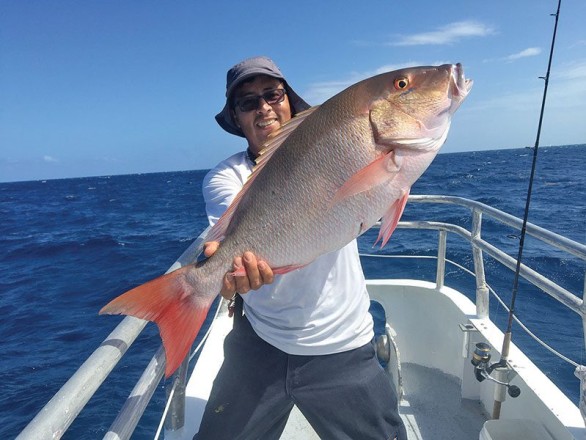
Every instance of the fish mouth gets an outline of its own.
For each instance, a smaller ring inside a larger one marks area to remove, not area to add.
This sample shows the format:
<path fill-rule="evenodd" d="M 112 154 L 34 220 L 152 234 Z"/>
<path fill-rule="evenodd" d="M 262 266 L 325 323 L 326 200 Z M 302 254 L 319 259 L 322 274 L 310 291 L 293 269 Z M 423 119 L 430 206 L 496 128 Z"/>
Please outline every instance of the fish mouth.
<path fill-rule="evenodd" d="M 471 89 L 473 84 L 473 80 L 466 78 L 464 72 L 463 66 L 459 63 L 451 65 L 451 79 L 450 94 L 450 98 L 459 97 L 461 101 L 467 96 Z"/>
<path fill-rule="evenodd" d="M 473 85 L 473 80 L 465 77 L 463 66 L 459 63 L 455 64 L 449 65 L 450 73 L 449 71 L 450 78 L 447 93 L 447 98 L 449 101 L 449 105 L 437 115 L 438 118 L 446 115 L 450 116 L 456 112 L 469 93 Z"/>

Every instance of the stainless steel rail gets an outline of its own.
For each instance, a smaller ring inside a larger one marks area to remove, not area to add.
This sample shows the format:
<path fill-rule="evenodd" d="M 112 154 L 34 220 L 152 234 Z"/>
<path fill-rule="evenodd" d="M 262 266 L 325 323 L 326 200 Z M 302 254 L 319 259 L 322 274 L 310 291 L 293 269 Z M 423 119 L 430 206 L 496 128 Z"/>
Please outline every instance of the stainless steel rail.
<path fill-rule="evenodd" d="M 454 233 L 462 237 L 471 243 L 474 257 L 477 286 L 477 311 L 480 316 L 488 316 L 488 290 L 484 290 L 485 285 L 484 272 L 481 252 L 485 252 L 510 269 L 514 271 L 516 266 L 516 260 L 493 245 L 482 239 L 480 234 L 483 214 L 505 225 L 520 230 L 522 223 L 520 219 L 482 203 L 459 197 L 432 195 L 416 195 L 409 198 L 409 202 L 422 203 L 441 203 L 462 206 L 470 209 L 473 215 L 472 232 L 456 225 L 437 222 L 400 222 L 397 228 L 424 229 L 435 229 Z M 586 317 L 586 309 L 584 303 L 586 292 L 582 292 L 581 298 L 558 285 L 522 263 L 520 274 L 525 279 L 580 315 L 584 321 Z M 586 245 L 574 241 L 555 233 L 532 224 L 527 223 L 527 233 L 544 243 L 575 256 L 586 262 Z M 438 266 L 445 267 L 445 263 L 440 261 L 442 256 L 438 254 Z M 446 245 L 441 243 L 446 237 L 440 235 L 439 249 Z M 487 297 L 478 298 L 479 295 Z M 584 327 L 586 329 L 586 321 Z"/>
<path fill-rule="evenodd" d="M 457 205 L 469 208 L 473 211 L 476 210 L 491 217 L 499 222 L 520 230 L 522 225 L 522 220 L 518 218 L 492 207 L 479 202 L 464 198 L 453 196 L 431 195 L 413 195 L 409 197 L 409 202 L 416 203 L 436 203 Z M 543 242 L 547 243 L 556 248 L 572 254 L 586 261 L 586 245 L 574 241 L 528 222 L 527 229 L 527 233 Z"/>
<path fill-rule="evenodd" d="M 127 316 L 90 356 L 25 428 L 18 436 L 17 440 L 49 440 L 61 438 L 80 412 L 110 373 L 147 324 L 147 321 Z M 145 370 L 105 437 L 109 439 L 129 439 L 151 396 L 162 378 L 165 364 L 162 349 L 159 349 Z M 207 229 L 187 249 L 170 268 L 167 272 L 175 270 L 196 260 L 200 252 Z M 140 398 L 147 395 L 148 399 Z"/>
<path fill-rule="evenodd" d="M 127 316 L 59 391 L 35 417 L 16 439 L 34 440 L 57 439 L 61 437 L 145 326 L 147 322 Z M 515 269 L 516 260 L 481 237 L 482 219 L 484 215 L 517 230 L 521 230 L 522 220 L 481 203 L 458 197 L 434 195 L 413 195 L 408 198 L 411 203 L 435 203 L 461 206 L 471 210 L 472 226 L 470 231 L 460 226 L 447 223 L 428 221 L 407 221 L 399 223 L 398 228 L 438 230 L 438 250 L 436 284 L 441 287 L 444 283 L 445 259 L 448 233 L 455 234 L 470 242 L 474 261 L 474 270 L 476 278 L 476 304 L 478 317 L 488 317 L 489 296 L 484 273 L 483 253 L 488 254 L 511 270 Z M 129 439 L 134 430 L 163 374 L 164 368 L 163 350 L 159 349 L 145 370 L 105 437 L 109 439 Z M 570 292 L 523 264 L 519 273 L 527 280 L 581 316 L 586 335 L 586 311 L 584 300 L 586 296 L 586 279 L 581 295 Z M 586 261 L 586 245 L 574 241 L 529 223 L 527 227 L 527 233 L 544 243 Z M 183 425 L 184 397 L 187 364 L 180 368 L 181 373 L 175 377 L 173 387 L 175 391 L 168 418 L 168 429 L 178 429 Z M 207 229 L 182 255 L 171 267 L 171 271 L 195 261 L 201 250 Z"/>

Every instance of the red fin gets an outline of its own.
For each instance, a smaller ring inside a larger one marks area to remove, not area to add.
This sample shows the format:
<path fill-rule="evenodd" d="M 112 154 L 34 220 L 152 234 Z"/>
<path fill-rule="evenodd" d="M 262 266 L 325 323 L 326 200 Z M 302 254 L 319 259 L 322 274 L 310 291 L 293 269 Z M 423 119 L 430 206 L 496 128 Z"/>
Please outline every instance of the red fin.
<path fill-rule="evenodd" d="M 285 274 L 295 270 L 300 269 L 306 266 L 307 265 L 287 265 L 289 266 L 285 266 L 274 268 L 272 269 L 274 274 Z"/>
<path fill-rule="evenodd" d="M 285 266 L 274 268 L 272 268 L 273 274 L 283 274 L 302 268 L 306 266 L 304 265 L 287 265 L 289 266 Z M 241 267 L 231 272 L 232 277 L 233 276 L 244 276 L 246 275 L 246 271 L 244 267 Z"/>
<path fill-rule="evenodd" d="M 319 106 L 314 106 L 296 115 L 291 119 L 283 124 L 280 129 L 275 132 L 270 134 L 266 143 L 262 147 L 259 156 L 256 160 L 256 165 L 253 172 L 259 171 L 273 154 L 284 142 L 295 129 L 310 115 L 316 110 L 317 110 Z"/>
<path fill-rule="evenodd" d="M 246 276 L 246 269 L 243 267 L 239 267 L 239 268 L 230 273 L 230 275 L 235 276 Z"/>
<path fill-rule="evenodd" d="M 383 217 L 382 222 L 378 237 L 374 245 L 375 246 L 382 239 L 381 249 L 385 246 L 390 238 L 397 225 L 406 205 L 408 198 L 410 189 L 407 189 L 401 198 L 397 199 L 389 208 Z"/>
<path fill-rule="evenodd" d="M 384 183 L 393 178 L 400 170 L 400 157 L 395 155 L 395 151 L 390 151 L 389 153 L 382 155 L 350 177 L 338 190 L 331 203 L 334 205 L 344 199 L 368 190 Z"/>
<path fill-rule="evenodd" d="M 206 295 L 196 294 L 194 286 L 187 281 L 186 275 L 194 266 L 187 266 L 180 269 L 152 280 L 125 293 L 114 299 L 100 310 L 99 314 L 124 314 L 155 322 L 159 328 L 166 356 L 165 376 L 169 377 L 180 365 L 192 346 L 193 342 L 205 319 L 214 297 L 213 295 Z"/>

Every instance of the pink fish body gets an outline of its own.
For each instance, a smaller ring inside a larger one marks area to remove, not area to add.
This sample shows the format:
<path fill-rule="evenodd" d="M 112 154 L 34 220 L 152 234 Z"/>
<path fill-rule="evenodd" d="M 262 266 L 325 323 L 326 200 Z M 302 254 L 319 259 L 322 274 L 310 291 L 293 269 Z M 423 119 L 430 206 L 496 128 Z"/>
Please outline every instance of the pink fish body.
<path fill-rule="evenodd" d="M 131 315 L 156 322 L 159 327 L 166 353 L 166 376 L 171 375 L 187 354 L 213 300 L 220 291 L 223 275 L 230 269 L 234 257 L 250 251 L 266 261 L 278 275 L 307 265 L 320 255 L 342 247 L 367 230 L 382 218 L 379 240 L 385 245 L 396 226 L 406 204 L 410 188 L 430 164 L 446 139 L 452 116 L 470 90 L 472 82 L 466 79 L 460 64 L 404 69 L 379 75 L 357 83 L 324 103 L 299 115 L 286 124 L 268 142 L 253 174 L 229 209 L 209 233 L 207 240 L 218 240 L 223 243 L 212 257 L 198 265 L 192 264 L 144 284 L 116 298 L 103 308 L 100 313 Z"/>

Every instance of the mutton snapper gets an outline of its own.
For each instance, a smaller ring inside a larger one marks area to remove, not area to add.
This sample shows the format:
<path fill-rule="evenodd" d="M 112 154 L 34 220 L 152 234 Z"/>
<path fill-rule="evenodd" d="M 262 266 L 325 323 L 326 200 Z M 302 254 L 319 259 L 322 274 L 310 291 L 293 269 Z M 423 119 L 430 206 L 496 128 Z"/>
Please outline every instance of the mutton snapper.
<path fill-rule="evenodd" d="M 131 315 L 155 322 L 159 328 L 166 354 L 166 377 L 170 376 L 186 356 L 204 320 L 212 302 L 221 289 L 223 275 L 230 270 L 234 258 L 249 250 L 267 262 L 275 274 L 283 274 L 306 265 L 322 254 L 341 248 L 383 218 L 378 240 L 385 245 L 396 226 L 406 204 L 410 188 L 429 165 L 446 139 L 452 115 L 470 91 L 473 81 L 465 79 L 462 65 L 449 65 L 409 68 L 382 74 L 357 83 L 322 104 L 296 116 L 269 139 L 253 173 L 230 207 L 209 233 L 207 240 L 221 241 L 221 245 L 211 258 L 197 264 L 191 264 L 139 286 L 112 300 L 99 313 Z"/>

